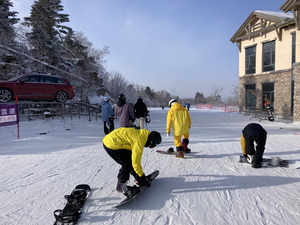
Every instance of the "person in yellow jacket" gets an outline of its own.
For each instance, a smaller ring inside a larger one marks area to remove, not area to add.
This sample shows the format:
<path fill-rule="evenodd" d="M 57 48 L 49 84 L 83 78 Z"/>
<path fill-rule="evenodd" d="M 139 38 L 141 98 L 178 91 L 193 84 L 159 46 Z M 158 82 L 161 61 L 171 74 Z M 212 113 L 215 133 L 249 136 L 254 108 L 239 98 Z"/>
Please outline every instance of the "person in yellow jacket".
<path fill-rule="evenodd" d="M 254 168 L 260 168 L 263 157 L 267 137 L 267 133 L 265 129 L 259 124 L 255 123 L 250 123 L 243 129 L 241 139 L 241 144 L 242 152 L 248 163 L 252 164 L 253 169 Z M 254 141 L 256 144 L 256 149 L 255 149 L 254 145 Z"/>
<path fill-rule="evenodd" d="M 183 152 L 190 152 L 190 151 L 187 147 L 189 143 L 189 130 L 191 126 L 191 118 L 187 109 L 175 100 L 177 99 L 173 99 L 169 101 L 169 107 L 171 108 L 168 113 L 167 117 L 166 132 L 168 136 L 170 135 L 171 127 L 173 127 L 173 131 L 174 141 L 176 148 L 177 152 L 176 157 L 180 158 L 184 158 L 184 156 Z M 181 137 L 183 137 L 182 143 L 181 141 Z M 172 149 L 171 147 L 168 151 Z"/>
<path fill-rule="evenodd" d="M 121 165 L 121 169 L 119 170 L 118 177 L 117 191 L 123 192 L 126 196 L 130 196 L 132 193 L 132 189 L 128 189 L 126 183 L 129 179 L 130 174 L 136 179 L 137 185 L 142 186 L 150 186 L 151 182 L 148 177 L 144 174 L 141 163 L 142 156 L 144 147 L 154 148 L 156 146 L 161 143 L 162 139 L 160 133 L 153 131 L 151 132 L 145 129 L 139 129 L 124 127 L 122 127 L 113 131 L 104 137 L 103 142 L 103 146 L 106 151 L 117 163 Z"/>

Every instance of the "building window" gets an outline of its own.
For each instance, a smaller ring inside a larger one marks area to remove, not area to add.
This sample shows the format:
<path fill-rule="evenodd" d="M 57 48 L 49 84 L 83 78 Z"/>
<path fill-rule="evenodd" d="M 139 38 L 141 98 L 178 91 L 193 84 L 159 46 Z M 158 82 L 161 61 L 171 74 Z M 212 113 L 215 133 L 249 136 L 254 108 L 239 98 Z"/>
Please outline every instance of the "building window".
<path fill-rule="evenodd" d="M 256 72 L 256 46 L 251 47 L 247 48 L 246 49 L 246 74 L 252 74 Z"/>
<path fill-rule="evenodd" d="M 265 108 L 265 103 L 268 103 L 270 105 L 271 111 L 273 111 L 274 101 L 274 83 L 263 83 L 262 86 L 263 101 L 262 104 L 263 104 L 262 108 Z"/>
<path fill-rule="evenodd" d="M 248 84 L 250 85 L 245 85 L 246 95 L 246 109 L 253 110 L 255 110 L 256 106 L 256 98 L 255 91 L 256 85 L 254 84 Z"/>
<path fill-rule="evenodd" d="M 263 44 L 263 72 L 270 71 L 274 71 L 275 69 L 275 41 L 271 41 Z"/>
<path fill-rule="evenodd" d="M 292 34 L 292 64 L 295 63 L 295 59 L 296 47 L 296 34 L 294 31 Z"/>

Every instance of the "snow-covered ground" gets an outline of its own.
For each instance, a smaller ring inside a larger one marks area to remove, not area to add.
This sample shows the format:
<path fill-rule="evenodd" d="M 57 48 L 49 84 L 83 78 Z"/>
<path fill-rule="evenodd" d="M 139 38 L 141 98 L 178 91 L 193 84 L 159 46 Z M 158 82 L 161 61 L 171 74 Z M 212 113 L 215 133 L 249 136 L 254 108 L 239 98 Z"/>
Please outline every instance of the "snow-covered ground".
<path fill-rule="evenodd" d="M 0 224 L 14 224 L 35 225 L 54 224 L 53 210 L 64 208 L 66 202 L 64 195 L 69 194 L 76 185 L 83 183 L 89 184 L 92 190 L 78 224 L 145 224 L 149 225 L 186 224 L 231 224 L 242 225 L 249 224 L 279 224 L 291 225 L 300 224 L 300 170 L 287 168 L 268 168 L 254 169 L 248 164 L 234 164 L 228 160 L 228 155 L 241 154 L 240 139 L 242 128 L 249 123 L 258 121 L 247 116 L 219 111 L 203 110 L 191 110 L 192 126 L 190 133 L 190 147 L 193 151 L 183 159 L 178 159 L 173 156 L 159 154 L 145 147 L 142 163 L 146 174 L 158 169 L 160 174 L 149 189 L 136 201 L 121 210 L 112 208 L 125 197 L 115 191 L 119 166 L 107 154 L 101 145 L 104 134 L 101 119 L 89 122 L 86 117 L 76 118 L 35 119 L 30 121 L 23 119 L 20 123 L 20 139 L 17 141 L 17 125 L 0 127 Z M 268 132 L 265 157 L 279 156 L 283 159 L 300 160 L 300 124 L 280 121 L 271 122 L 264 120 L 259 122 Z M 157 149 L 167 150 L 173 144 L 173 137 L 166 137 L 165 130 L 167 110 L 150 109 L 151 121 L 147 128 L 162 132 L 163 142 Z M 117 120 L 115 126 L 119 127 Z"/>

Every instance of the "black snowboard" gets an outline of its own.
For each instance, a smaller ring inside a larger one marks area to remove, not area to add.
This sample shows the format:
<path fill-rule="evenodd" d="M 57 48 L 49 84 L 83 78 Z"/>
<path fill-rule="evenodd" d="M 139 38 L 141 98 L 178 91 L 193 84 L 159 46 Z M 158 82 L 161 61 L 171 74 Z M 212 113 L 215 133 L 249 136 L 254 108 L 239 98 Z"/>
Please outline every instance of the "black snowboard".
<path fill-rule="evenodd" d="M 137 193 L 131 196 L 126 198 L 123 200 L 118 204 L 113 207 L 115 208 L 119 208 L 130 202 L 135 199 L 139 196 L 143 194 L 148 187 L 146 186 L 142 186 L 141 188 L 140 186 L 140 191 Z M 152 181 L 159 175 L 159 171 L 157 170 L 153 172 L 150 175 L 150 180 Z"/>
<path fill-rule="evenodd" d="M 89 185 L 85 184 L 79 184 L 81 185 L 77 185 L 70 195 L 65 195 L 65 200 L 66 198 L 67 202 L 63 210 L 59 209 L 58 209 L 54 211 L 54 216 L 56 220 L 53 225 L 73 224 L 71 225 L 76 224 L 82 213 L 82 209 L 91 189 L 90 189 Z"/>
<path fill-rule="evenodd" d="M 279 165 L 272 165 L 271 162 L 273 157 L 271 158 L 263 158 L 262 165 L 262 167 L 282 167 L 292 169 L 300 169 L 300 161 L 294 160 L 280 160 L 278 164 Z M 231 162 L 236 163 L 243 163 L 247 164 L 248 163 L 246 159 L 243 155 L 231 155 L 228 157 Z"/>
<path fill-rule="evenodd" d="M 270 105 L 269 104 L 265 104 L 267 105 L 265 106 L 268 117 L 268 120 L 272 122 L 274 121 L 274 119 L 273 115 L 271 111 Z"/>

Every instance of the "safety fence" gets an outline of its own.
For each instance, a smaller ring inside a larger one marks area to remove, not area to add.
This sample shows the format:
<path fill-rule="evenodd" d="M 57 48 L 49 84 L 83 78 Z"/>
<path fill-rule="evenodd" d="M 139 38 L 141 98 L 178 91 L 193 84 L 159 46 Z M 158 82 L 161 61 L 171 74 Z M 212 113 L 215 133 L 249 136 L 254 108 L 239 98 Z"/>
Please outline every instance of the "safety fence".
<path fill-rule="evenodd" d="M 198 104 L 197 106 L 196 104 L 196 109 L 209 109 L 218 110 L 222 110 L 228 113 L 235 112 L 239 112 L 239 106 L 231 105 L 220 105 L 204 104 Z"/>
<path fill-rule="evenodd" d="M 20 119 L 26 119 L 31 120 L 35 118 L 41 117 L 42 119 L 46 118 L 61 117 L 67 117 L 67 116 L 71 118 L 76 117 L 80 118 L 83 116 L 87 117 L 90 122 L 93 117 L 96 121 L 101 115 L 101 108 L 97 106 L 91 105 L 86 103 L 74 102 L 58 103 L 60 102 L 18 102 L 18 110 Z"/>

